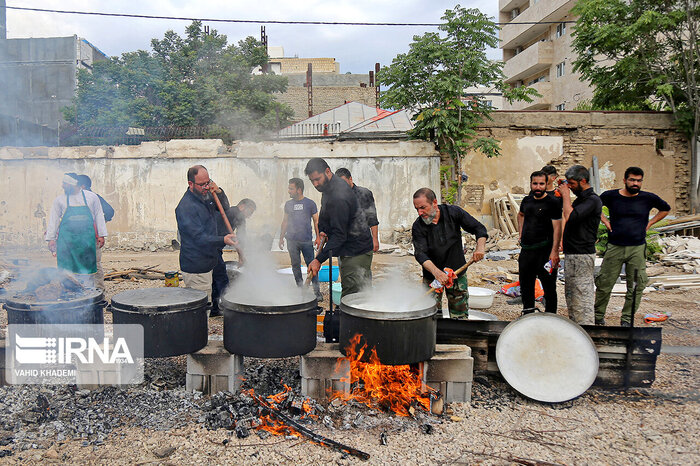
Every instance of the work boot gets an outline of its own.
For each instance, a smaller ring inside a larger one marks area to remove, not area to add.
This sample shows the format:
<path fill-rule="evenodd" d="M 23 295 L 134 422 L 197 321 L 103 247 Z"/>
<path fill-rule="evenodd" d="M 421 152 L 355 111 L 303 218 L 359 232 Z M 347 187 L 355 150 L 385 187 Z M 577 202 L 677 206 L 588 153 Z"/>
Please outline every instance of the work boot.
<path fill-rule="evenodd" d="M 531 308 L 525 309 L 523 309 L 521 313 L 521 316 L 528 315 L 526 314 L 531 314 L 538 311 L 539 310 L 535 307 Z"/>
<path fill-rule="evenodd" d="M 595 321 L 595 325 L 598 326 L 604 326 L 605 324 L 605 323 L 604 319 L 597 319 L 596 317 Z"/>
<path fill-rule="evenodd" d="M 209 317 L 217 317 L 222 316 L 222 313 L 220 309 L 218 308 L 215 308 L 211 309 Z"/>
<path fill-rule="evenodd" d="M 629 322 L 621 321 L 620 326 L 623 327 L 627 327 L 627 328 L 631 327 L 631 323 Z"/>

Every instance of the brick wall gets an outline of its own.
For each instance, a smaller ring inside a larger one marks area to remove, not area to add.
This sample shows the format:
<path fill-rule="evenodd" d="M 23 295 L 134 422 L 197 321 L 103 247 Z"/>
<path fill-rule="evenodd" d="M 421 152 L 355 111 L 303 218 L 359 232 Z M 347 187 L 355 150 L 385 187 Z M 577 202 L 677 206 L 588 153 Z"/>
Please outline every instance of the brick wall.
<path fill-rule="evenodd" d="M 339 73 L 339 63 L 336 63 L 334 58 L 277 58 L 270 61 L 281 63 L 281 74 L 306 72 L 308 68 L 308 64 L 311 63 L 313 72 L 316 73 L 320 72 L 327 73 Z"/>
<path fill-rule="evenodd" d="M 346 86 L 325 86 L 323 87 L 313 87 L 313 114 L 316 115 L 351 101 L 358 102 L 372 107 L 376 106 L 376 92 L 374 87 Z M 276 99 L 280 102 L 288 104 L 294 112 L 293 120 L 296 122 L 308 118 L 308 92 L 306 87 L 289 87 L 285 93 L 280 94 L 276 94 Z"/>

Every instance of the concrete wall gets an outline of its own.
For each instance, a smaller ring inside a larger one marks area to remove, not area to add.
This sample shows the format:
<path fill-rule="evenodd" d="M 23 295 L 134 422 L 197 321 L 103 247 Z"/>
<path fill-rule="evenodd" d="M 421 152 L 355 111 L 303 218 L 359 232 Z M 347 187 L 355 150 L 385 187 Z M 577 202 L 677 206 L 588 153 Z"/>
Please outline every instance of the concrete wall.
<path fill-rule="evenodd" d="M 116 210 L 114 219 L 108 223 L 108 247 L 154 249 L 169 245 L 176 232 L 174 209 L 187 188 L 186 170 L 199 162 L 208 168 L 211 178 L 224 188 L 233 204 L 244 197 L 253 198 L 259 209 L 249 222 L 249 229 L 274 234 L 278 232 L 284 203 L 288 200 L 287 187 L 289 177 L 300 177 L 306 181 L 305 194 L 320 205 L 320 194 L 311 185 L 302 172 L 309 158 L 324 157 L 333 170 L 344 166 L 350 169 L 356 182 L 374 191 L 382 236 L 390 235 L 395 227 L 410 226 L 416 216 L 411 201 L 412 192 L 424 185 L 438 190 L 440 157 L 431 143 L 415 141 L 261 143 L 241 142 L 226 147 L 220 140 L 174 140 L 167 142 L 149 142 L 136 146 L 0 148 L 0 246 L 43 244 L 43 236 L 53 200 L 61 193 L 61 180 L 64 172 L 85 173 L 92 178 L 94 190 L 105 198 Z"/>
<path fill-rule="evenodd" d="M 490 222 L 489 198 L 504 196 L 507 192 L 529 193 L 529 174 L 549 163 L 555 164 L 561 175 L 570 166 L 578 163 L 590 168 L 593 156 L 598 157 L 602 190 L 622 187 L 624 170 L 633 164 L 645 170 L 644 189 L 658 194 L 672 206 L 672 213 L 677 215 L 689 213 L 689 187 L 690 155 L 687 139 L 674 128 L 672 115 L 665 113 L 628 112 L 558 112 L 554 111 L 514 112 L 492 112 L 493 121 L 487 121 L 480 130 L 481 135 L 494 137 L 500 141 L 502 156 L 490 160 L 480 153 L 470 153 L 465 159 L 463 168 L 470 178 L 462 190 L 464 206 L 476 215 L 489 215 L 484 220 Z M 662 141 L 663 149 L 657 150 L 657 141 Z"/>

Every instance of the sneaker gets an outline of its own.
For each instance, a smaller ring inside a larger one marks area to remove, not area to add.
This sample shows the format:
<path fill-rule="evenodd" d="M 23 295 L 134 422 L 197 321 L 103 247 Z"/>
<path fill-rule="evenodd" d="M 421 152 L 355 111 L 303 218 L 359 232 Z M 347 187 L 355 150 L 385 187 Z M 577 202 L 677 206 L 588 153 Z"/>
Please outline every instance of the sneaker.
<path fill-rule="evenodd" d="M 521 313 L 521 316 L 528 315 L 526 314 L 531 314 L 537 311 L 537 308 L 529 308 L 527 309 L 523 309 Z"/>
<path fill-rule="evenodd" d="M 222 316 L 222 313 L 220 309 L 212 309 L 210 312 L 209 318 L 210 317 L 217 317 Z"/>

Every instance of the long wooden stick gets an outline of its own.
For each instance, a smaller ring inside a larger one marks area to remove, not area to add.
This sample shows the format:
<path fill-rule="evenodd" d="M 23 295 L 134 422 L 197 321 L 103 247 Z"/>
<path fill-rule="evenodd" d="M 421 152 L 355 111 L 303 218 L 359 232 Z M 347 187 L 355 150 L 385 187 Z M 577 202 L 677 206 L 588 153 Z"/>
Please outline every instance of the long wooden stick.
<path fill-rule="evenodd" d="M 454 273 L 456 274 L 454 275 L 458 275 L 464 271 L 471 265 L 474 263 L 474 259 L 471 259 L 471 260 L 461 267 L 457 269 Z M 430 293 L 434 292 L 433 288 L 429 288 L 429 289 L 425 294 L 426 296 L 432 294 Z"/>
<path fill-rule="evenodd" d="M 217 192 L 212 192 L 213 198 L 223 219 L 225 225 L 229 233 L 232 234 L 234 233 L 231 225 L 225 213 L 222 205 L 216 193 Z"/>

